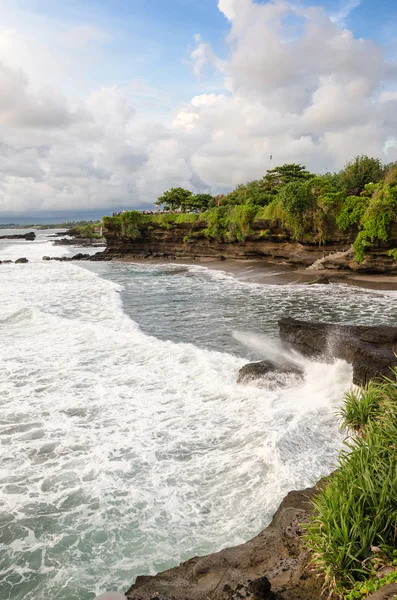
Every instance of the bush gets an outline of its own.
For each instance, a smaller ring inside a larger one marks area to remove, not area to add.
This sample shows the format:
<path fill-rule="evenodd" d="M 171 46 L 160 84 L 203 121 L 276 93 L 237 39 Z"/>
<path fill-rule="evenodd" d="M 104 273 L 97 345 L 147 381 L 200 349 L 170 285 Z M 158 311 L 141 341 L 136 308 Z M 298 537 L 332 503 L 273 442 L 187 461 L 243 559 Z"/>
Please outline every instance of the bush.
<path fill-rule="evenodd" d="M 252 223 L 258 211 L 258 206 L 250 204 L 244 204 L 242 205 L 235 205 L 223 206 L 212 209 L 202 215 L 207 222 L 207 228 L 203 231 L 207 237 L 213 238 L 219 241 L 228 241 L 226 242 L 243 241 L 251 232 Z"/>
<path fill-rule="evenodd" d="M 346 594 L 360 589 L 356 582 L 371 582 L 376 570 L 381 566 L 390 565 L 397 559 L 396 542 L 397 520 L 397 369 L 394 369 L 393 378 L 371 383 L 360 395 L 350 392 L 346 398 L 346 403 L 341 412 L 343 423 L 354 436 L 347 442 L 340 456 L 337 470 L 322 488 L 314 501 L 315 512 L 305 534 L 306 543 L 313 553 L 313 564 L 325 581 L 325 586 L 335 595 L 346 598 Z"/>

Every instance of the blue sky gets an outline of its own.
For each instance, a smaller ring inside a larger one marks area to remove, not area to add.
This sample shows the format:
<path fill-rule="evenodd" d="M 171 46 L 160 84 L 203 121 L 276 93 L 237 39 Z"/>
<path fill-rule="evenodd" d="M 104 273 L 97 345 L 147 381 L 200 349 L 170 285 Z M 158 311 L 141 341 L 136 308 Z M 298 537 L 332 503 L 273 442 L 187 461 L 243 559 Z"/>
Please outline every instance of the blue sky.
<path fill-rule="evenodd" d="M 277 162 L 299 162 L 316 172 L 340 169 L 348 160 L 363 152 L 389 162 L 397 159 L 397 0 L 141 0 L 0 0 L 0 216 L 85 211 L 108 212 L 113 209 L 150 206 L 171 185 L 217 194 L 264 174 L 271 153 Z"/>
<path fill-rule="evenodd" d="M 218 0 L 83 0 L 65 0 L 61 3 L 50 0 L 20 0 L 19 5 L 27 10 L 66 24 L 95 26 L 109 35 L 105 48 L 105 59 L 93 74 L 93 83 L 125 85 L 130 79 L 143 79 L 149 84 L 173 94 L 175 86 L 178 85 L 178 97 L 187 99 L 207 86 L 216 90 L 219 81 L 211 79 L 196 81 L 192 76 L 188 61 L 188 50 L 194 43 L 194 36 L 199 33 L 205 41 L 210 43 L 216 53 L 223 58 L 227 55 L 228 47 L 225 41 L 229 28 L 228 21 L 218 8 Z M 397 21 L 397 0 L 298 0 L 297 5 L 322 6 L 333 16 L 347 11 L 344 25 L 358 37 L 373 39 L 385 47 L 390 57 L 397 57 L 396 33 Z"/>

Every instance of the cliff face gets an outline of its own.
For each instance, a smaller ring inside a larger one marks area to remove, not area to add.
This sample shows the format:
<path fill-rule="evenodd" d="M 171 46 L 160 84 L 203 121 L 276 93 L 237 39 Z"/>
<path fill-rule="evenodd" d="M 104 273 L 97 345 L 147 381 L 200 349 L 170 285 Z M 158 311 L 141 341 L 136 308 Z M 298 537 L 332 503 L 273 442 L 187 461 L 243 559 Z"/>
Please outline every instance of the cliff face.
<path fill-rule="evenodd" d="M 207 237 L 204 232 L 207 224 L 201 220 L 194 223 L 177 223 L 163 227 L 155 223 L 141 226 L 139 232 L 133 236 L 123 235 L 120 228 L 116 227 L 103 231 L 107 242 L 107 253 L 121 257 L 126 256 L 142 257 L 146 256 L 159 257 L 193 258 L 204 257 L 219 259 L 225 258 L 236 259 L 263 259 L 275 262 L 286 262 L 296 266 L 308 266 L 318 259 L 331 252 L 348 250 L 355 237 L 353 231 L 343 232 L 336 230 L 330 232 L 326 246 L 320 246 L 316 243 L 299 243 L 293 240 L 290 232 L 267 221 L 258 220 L 253 223 L 251 233 L 245 237 L 244 241 L 226 242 Z"/>
<path fill-rule="evenodd" d="M 297 492 L 290 492 L 282 502 L 269 526 L 257 536 L 244 544 L 199 558 L 193 558 L 177 567 L 154 576 L 140 576 L 126 594 L 133 600 L 151 600 L 155 598 L 162 600 L 242 600 L 318 600 L 321 596 L 321 582 L 310 568 L 308 551 L 303 547 L 301 538 L 302 524 L 307 522 L 312 511 L 311 500 L 316 492 L 316 487 Z"/>
<path fill-rule="evenodd" d="M 326 242 L 321 245 L 315 240 L 308 239 L 304 242 L 294 241 L 292 232 L 272 222 L 258 219 L 251 224 L 250 233 L 245 235 L 243 241 L 220 241 L 206 234 L 207 223 L 202 220 L 192 222 L 145 222 L 136 227 L 131 234 L 126 234 L 119 223 L 111 224 L 104 232 L 107 244 L 107 249 L 105 255 L 120 258 L 128 256 L 134 258 L 180 258 L 193 259 L 198 258 L 227 259 L 262 259 L 267 262 L 289 264 L 293 267 L 308 267 L 312 265 L 314 270 L 324 270 L 336 273 L 341 272 L 349 272 L 397 275 L 397 261 L 388 255 L 389 249 L 397 247 L 397 223 L 393 226 L 389 240 L 385 242 L 376 240 L 366 253 L 363 261 L 358 265 L 351 247 L 358 233 L 356 226 L 346 231 L 342 231 L 329 224 L 324 234 Z"/>

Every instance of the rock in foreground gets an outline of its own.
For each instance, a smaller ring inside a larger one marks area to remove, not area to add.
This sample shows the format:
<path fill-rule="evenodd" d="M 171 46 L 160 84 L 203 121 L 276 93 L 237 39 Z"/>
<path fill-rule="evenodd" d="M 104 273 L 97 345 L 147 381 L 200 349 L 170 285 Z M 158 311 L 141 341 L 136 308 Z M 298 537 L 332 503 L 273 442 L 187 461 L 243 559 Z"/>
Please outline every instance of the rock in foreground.
<path fill-rule="evenodd" d="M 299 378 L 302 378 L 304 373 L 302 369 L 296 365 L 287 363 L 280 365 L 268 360 L 261 361 L 247 364 L 242 367 L 239 372 L 237 383 L 244 384 L 264 379 L 270 383 L 277 383 L 280 385 L 287 381 L 288 376 L 292 375 Z"/>
<path fill-rule="evenodd" d="M 290 318 L 284 318 L 279 321 L 280 335 L 282 341 L 287 342 L 304 355 L 308 356 L 328 359 L 337 358 L 344 360 L 353 366 L 353 382 L 358 385 L 365 385 L 369 380 L 391 375 L 391 367 L 397 366 L 397 327 L 381 326 L 364 326 L 342 325 L 302 321 Z"/>
<path fill-rule="evenodd" d="M 244 544 L 199 558 L 194 558 L 174 568 L 154 576 L 142 576 L 137 578 L 136 583 L 127 591 L 127 597 L 136 600 L 149 600 L 155 596 L 161 599 L 186 600 L 252 600 L 319 600 L 321 593 L 321 582 L 310 569 L 308 551 L 302 547 L 300 524 L 307 521 L 312 510 L 310 501 L 316 492 L 316 487 L 297 492 L 290 492 L 281 504 L 269 526 L 256 537 Z"/>

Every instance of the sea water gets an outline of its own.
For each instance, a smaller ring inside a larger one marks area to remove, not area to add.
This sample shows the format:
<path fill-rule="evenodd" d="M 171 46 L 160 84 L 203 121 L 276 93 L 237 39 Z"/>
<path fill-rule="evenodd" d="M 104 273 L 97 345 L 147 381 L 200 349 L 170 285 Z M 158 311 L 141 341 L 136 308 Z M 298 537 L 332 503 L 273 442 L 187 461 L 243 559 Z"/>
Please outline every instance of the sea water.
<path fill-rule="evenodd" d="M 273 357 L 279 350 L 277 321 L 282 315 L 335 322 L 395 324 L 397 313 L 397 296 L 392 293 L 376 293 L 342 286 L 258 285 L 239 281 L 228 274 L 198 266 L 109 263 L 74 263 L 42 262 L 42 255 L 73 255 L 79 249 L 52 245 L 48 232 L 39 232 L 35 242 L 0 241 L 0 260 L 27 257 L 30 264 L 1 264 L 0 269 L 0 594 L 1 600 L 88 600 L 108 589 L 127 590 L 138 574 L 153 574 L 189 558 L 246 541 L 266 526 L 288 490 L 305 488 L 333 469 L 342 440 L 335 413 L 352 381 L 351 367 L 342 361 L 327 365 L 294 356 L 306 372 L 303 382 L 292 378 L 279 387 L 236 384 L 239 368 L 250 360 Z"/>

